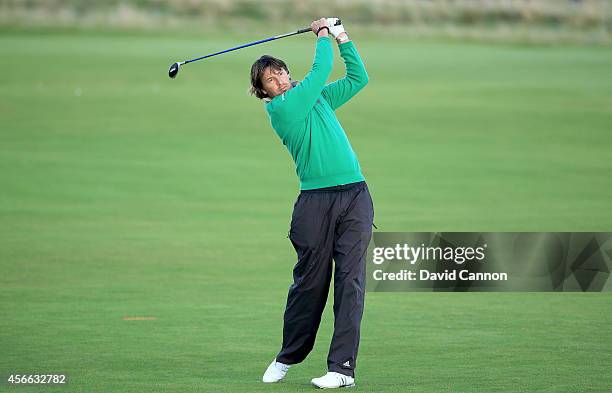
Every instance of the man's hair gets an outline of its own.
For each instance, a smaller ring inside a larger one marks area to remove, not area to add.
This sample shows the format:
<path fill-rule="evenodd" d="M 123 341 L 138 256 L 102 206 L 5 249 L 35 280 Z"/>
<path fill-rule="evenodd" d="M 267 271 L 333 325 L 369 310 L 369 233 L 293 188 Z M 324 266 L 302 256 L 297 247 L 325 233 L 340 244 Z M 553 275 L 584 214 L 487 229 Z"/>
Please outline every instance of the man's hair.
<path fill-rule="evenodd" d="M 261 79 L 266 68 L 271 67 L 272 70 L 277 70 L 284 69 L 288 74 L 289 71 L 285 62 L 281 60 L 268 55 L 263 55 L 252 64 L 250 78 L 251 76 L 251 85 L 249 89 L 249 93 L 256 96 L 259 99 L 270 98 L 263 88 L 263 84 Z"/>

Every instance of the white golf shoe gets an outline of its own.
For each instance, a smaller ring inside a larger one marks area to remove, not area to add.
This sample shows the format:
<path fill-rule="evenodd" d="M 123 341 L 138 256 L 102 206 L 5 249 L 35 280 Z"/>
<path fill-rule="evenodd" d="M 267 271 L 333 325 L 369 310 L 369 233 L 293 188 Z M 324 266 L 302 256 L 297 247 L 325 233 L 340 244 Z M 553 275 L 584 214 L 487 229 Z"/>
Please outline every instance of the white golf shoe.
<path fill-rule="evenodd" d="M 265 383 L 275 383 L 281 381 L 285 376 L 288 370 L 292 366 L 278 362 L 275 360 L 273 360 L 266 370 L 261 380 Z"/>
<path fill-rule="evenodd" d="M 344 387 L 351 387 L 355 386 L 354 378 L 346 375 L 335 372 L 328 372 L 327 374 L 321 377 L 312 379 L 312 384 L 320 388 L 326 389 L 330 389 Z"/>

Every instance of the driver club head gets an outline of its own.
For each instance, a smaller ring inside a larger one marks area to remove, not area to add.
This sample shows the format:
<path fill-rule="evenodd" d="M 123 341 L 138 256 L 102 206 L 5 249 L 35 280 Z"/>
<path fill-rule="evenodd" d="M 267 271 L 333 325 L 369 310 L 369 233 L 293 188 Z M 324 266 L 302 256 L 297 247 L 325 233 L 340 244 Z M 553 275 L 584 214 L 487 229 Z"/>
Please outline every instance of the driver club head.
<path fill-rule="evenodd" d="M 175 78 L 178 73 L 181 63 L 179 62 L 174 62 L 170 67 L 168 73 L 170 78 Z"/>

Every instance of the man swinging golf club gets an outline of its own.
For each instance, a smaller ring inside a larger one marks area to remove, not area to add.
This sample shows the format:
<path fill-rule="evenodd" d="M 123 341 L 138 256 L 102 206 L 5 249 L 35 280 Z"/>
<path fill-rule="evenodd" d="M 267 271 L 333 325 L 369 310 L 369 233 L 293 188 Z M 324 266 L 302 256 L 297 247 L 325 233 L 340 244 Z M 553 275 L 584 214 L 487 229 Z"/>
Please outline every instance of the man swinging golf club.
<path fill-rule="evenodd" d="M 327 360 L 328 372 L 322 377 L 312 379 L 312 383 L 321 388 L 353 387 L 364 303 L 365 283 L 365 255 L 372 231 L 374 211 L 372 201 L 356 156 L 334 112 L 359 92 L 368 83 L 368 76 L 357 50 L 336 18 L 324 18 L 312 22 L 311 29 L 317 36 L 315 55 L 311 70 L 300 83 L 291 80 L 287 66 L 283 61 L 267 55 L 258 59 L 251 67 L 251 93 L 263 100 L 273 128 L 293 158 L 300 181 L 301 191 L 294 206 L 289 234 L 290 239 L 297 254 L 297 262 L 293 270 L 293 282 L 289 289 L 284 319 L 282 348 L 263 375 L 263 381 L 268 383 L 281 381 L 291 366 L 303 361 L 312 349 L 328 295 L 332 271 L 332 258 L 335 262 L 334 279 L 334 331 Z M 333 58 L 332 44 L 329 33 L 338 41 L 340 54 L 346 64 L 346 77 L 329 84 L 325 83 L 332 70 Z"/>

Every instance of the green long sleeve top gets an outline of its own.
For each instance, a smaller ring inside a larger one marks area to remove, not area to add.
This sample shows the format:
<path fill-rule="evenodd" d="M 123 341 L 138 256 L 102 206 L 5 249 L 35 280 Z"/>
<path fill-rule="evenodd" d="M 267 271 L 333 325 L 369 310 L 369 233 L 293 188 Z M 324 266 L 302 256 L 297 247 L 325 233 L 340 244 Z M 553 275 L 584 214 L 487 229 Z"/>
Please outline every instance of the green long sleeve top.
<path fill-rule="evenodd" d="M 300 188 L 304 190 L 321 188 L 356 182 L 364 180 L 358 160 L 341 125 L 333 112 L 360 91 L 368 83 L 368 76 L 362 61 L 354 45 L 351 41 L 339 45 L 340 54 L 346 64 L 346 77 L 329 84 L 325 84 L 332 70 L 333 55 L 330 37 L 320 37 L 317 41 L 315 55 L 311 70 L 299 84 L 282 94 L 275 97 L 265 105 L 272 126 L 280 139 L 291 155 L 296 165 L 296 172 L 300 180 Z"/>

